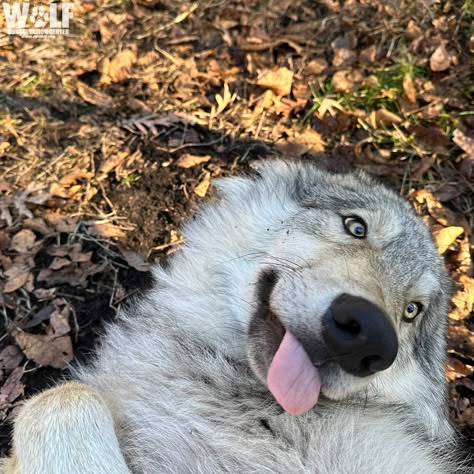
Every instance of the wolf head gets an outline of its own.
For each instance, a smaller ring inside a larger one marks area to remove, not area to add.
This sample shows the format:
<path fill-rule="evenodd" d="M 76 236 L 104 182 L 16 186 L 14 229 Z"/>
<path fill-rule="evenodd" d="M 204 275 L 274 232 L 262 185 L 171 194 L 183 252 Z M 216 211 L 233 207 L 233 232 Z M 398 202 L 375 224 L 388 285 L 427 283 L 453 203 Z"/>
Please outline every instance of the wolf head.
<path fill-rule="evenodd" d="M 174 260 L 173 277 L 192 294 L 193 330 L 198 337 L 233 357 L 245 358 L 257 377 L 289 413 L 300 414 L 316 404 L 320 391 L 328 399 L 341 400 L 360 395 L 378 397 L 394 402 L 419 400 L 420 405 L 442 407 L 444 399 L 444 366 L 449 282 L 428 230 L 409 205 L 392 192 L 363 173 L 331 174 L 307 163 L 278 161 L 261 162 L 256 176 L 226 178 L 217 182 L 220 198 L 204 207 L 185 229 L 186 247 Z"/>

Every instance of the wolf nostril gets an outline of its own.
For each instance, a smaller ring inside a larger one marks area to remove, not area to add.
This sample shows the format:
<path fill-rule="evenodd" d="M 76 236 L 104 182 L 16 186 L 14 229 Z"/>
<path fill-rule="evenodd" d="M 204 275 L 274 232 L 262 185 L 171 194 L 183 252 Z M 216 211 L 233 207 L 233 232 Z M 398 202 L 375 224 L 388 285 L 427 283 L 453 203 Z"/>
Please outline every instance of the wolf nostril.
<path fill-rule="evenodd" d="M 361 331 L 361 329 L 360 324 L 356 321 L 352 320 L 346 323 L 342 323 L 338 322 L 335 318 L 335 322 L 338 328 L 342 331 L 349 333 L 354 336 L 358 335 Z"/>
<path fill-rule="evenodd" d="M 343 294 L 334 300 L 325 317 L 324 324 L 323 337 L 331 356 L 346 371 L 357 376 L 364 377 L 386 369 L 393 363 L 398 351 L 398 340 L 394 327 L 386 314 L 378 306 L 363 298 Z"/>
<path fill-rule="evenodd" d="M 386 368 L 383 360 L 382 357 L 374 355 L 370 355 L 372 356 L 367 356 L 361 359 L 361 366 L 365 369 L 372 373 L 375 373 Z"/>

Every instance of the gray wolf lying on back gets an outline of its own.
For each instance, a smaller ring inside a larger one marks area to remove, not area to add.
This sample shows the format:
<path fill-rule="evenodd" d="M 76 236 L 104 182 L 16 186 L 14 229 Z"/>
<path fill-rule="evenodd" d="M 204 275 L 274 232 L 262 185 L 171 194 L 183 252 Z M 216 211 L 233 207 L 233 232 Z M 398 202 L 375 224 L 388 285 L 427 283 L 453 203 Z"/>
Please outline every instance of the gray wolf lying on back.
<path fill-rule="evenodd" d="M 306 163 L 271 161 L 262 164 L 256 177 L 230 177 L 216 183 L 222 197 L 204 206 L 184 230 L 186 244 L 165 267 L 154 267 L 154 289 L 121 311 L 116 322 L 109 327 L 92 367 L 77 368 L 76 380 L 37 395 L 27 403 L 15 422 L 13 455 L 3 463 L 6 473 L 261 473 L 442 473 L 462 471 L 454 454 L 454 435 L 447 418 L 444 371 L 449 283 L 430 234 L 408 204 L 364 174 L 333 175 Z"/>

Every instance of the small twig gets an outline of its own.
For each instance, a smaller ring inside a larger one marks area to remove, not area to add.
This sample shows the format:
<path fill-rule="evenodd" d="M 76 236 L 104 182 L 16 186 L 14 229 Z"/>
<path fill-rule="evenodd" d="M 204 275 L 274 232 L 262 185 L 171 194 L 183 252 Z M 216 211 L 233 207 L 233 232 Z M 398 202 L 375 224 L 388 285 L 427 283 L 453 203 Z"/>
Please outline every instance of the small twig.
<path fill-rule="evenodd" d="M 158 150 L 169 153 L 175 153 L 175 152 L 185 148 L 194 147 L 201 147 L 213 145 L 222 141 L 224 137 L 221 137 L 217 139 L 209 142 L 201 143 L 189 143 L 178 146 L 174 148 L 168 149 L 161 147 L 156 147 Z"/>
<path fill-rule="evenodd" d="M 172 242 L 171 242 L 154 247 L 152 247 L 149 251 L 147 255 L 147 259 L 151 254 L 152 252 L 156 251 L 160 251 L 170 247 L 172 247 L 180 245 L 185 242 L 183 238 L 181 238 L 176 241 Z"/>
<path fill-rule="evenodd" d="M 154 48 L 157 51 L 165 57 L 170 61 L 177 66 L 180 66 L 184 63 L 181 60 L 176 58 L 169 53 L 159 47 L 156 43 L 157 40 L 155 40 Z"/>
<path fill-rule="evenodd" d="M 112 203 L 108 197 L 104 187 L 101 180 L 97 180 L 98 183 L 101 189 L 104 199 L 109 206 L 113 213 L 114 214 L 116 213 L 114 205 Z"/>
<path fill-rule="evenodd" d="M 156 29 L 137 36 L 137 39 L 141 39 L 156 35 L 161 32 L 162 32 L 183 21 L 192 13 L 198 8 L 199 2 L 194 2 L 196 3 L 192 3 L 188 10 L 183 12 L 177 16 L 171 21 L 161 26 Z"/>
<path fill-rule="evenodd" d="M 260 132 L 263 124 L 263 122 L 266 116 L 266 111 L 263 111 L 260 117 L 259 123 L 258 124 L 257 129 L 255 133 L 255 138 L 258 138 Z"/>
<path fill-rule="evenodd" d="M 70 311 L 71 309 L 71 314 L 74 326 L 74 339 L 75 343 L 77 343 L 80 329 L 77 318 L 76 312 L 73 306 L 71 305 L 69 305 Z"/>

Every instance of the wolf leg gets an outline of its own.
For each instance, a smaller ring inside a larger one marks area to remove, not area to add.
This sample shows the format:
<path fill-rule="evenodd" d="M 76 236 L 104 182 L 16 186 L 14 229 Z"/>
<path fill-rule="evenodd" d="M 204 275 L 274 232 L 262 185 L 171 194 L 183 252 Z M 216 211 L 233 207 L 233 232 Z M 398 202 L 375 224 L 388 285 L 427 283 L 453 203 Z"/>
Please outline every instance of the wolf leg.
<path fill-rule="evenodd" d="M 92 388 L 76 382 L 70 382 L 46 391 L 34 397 L 26 403 L 16 419 L 14 425 L 12 457 L 0 463 L 0 472 L 7 474 L 36 474 L 40 473 L 57 474 L 98 474 L 113 473 L 122 474 L 129 473 L 115 433 L 112 415 L 101 396 Z"/>

